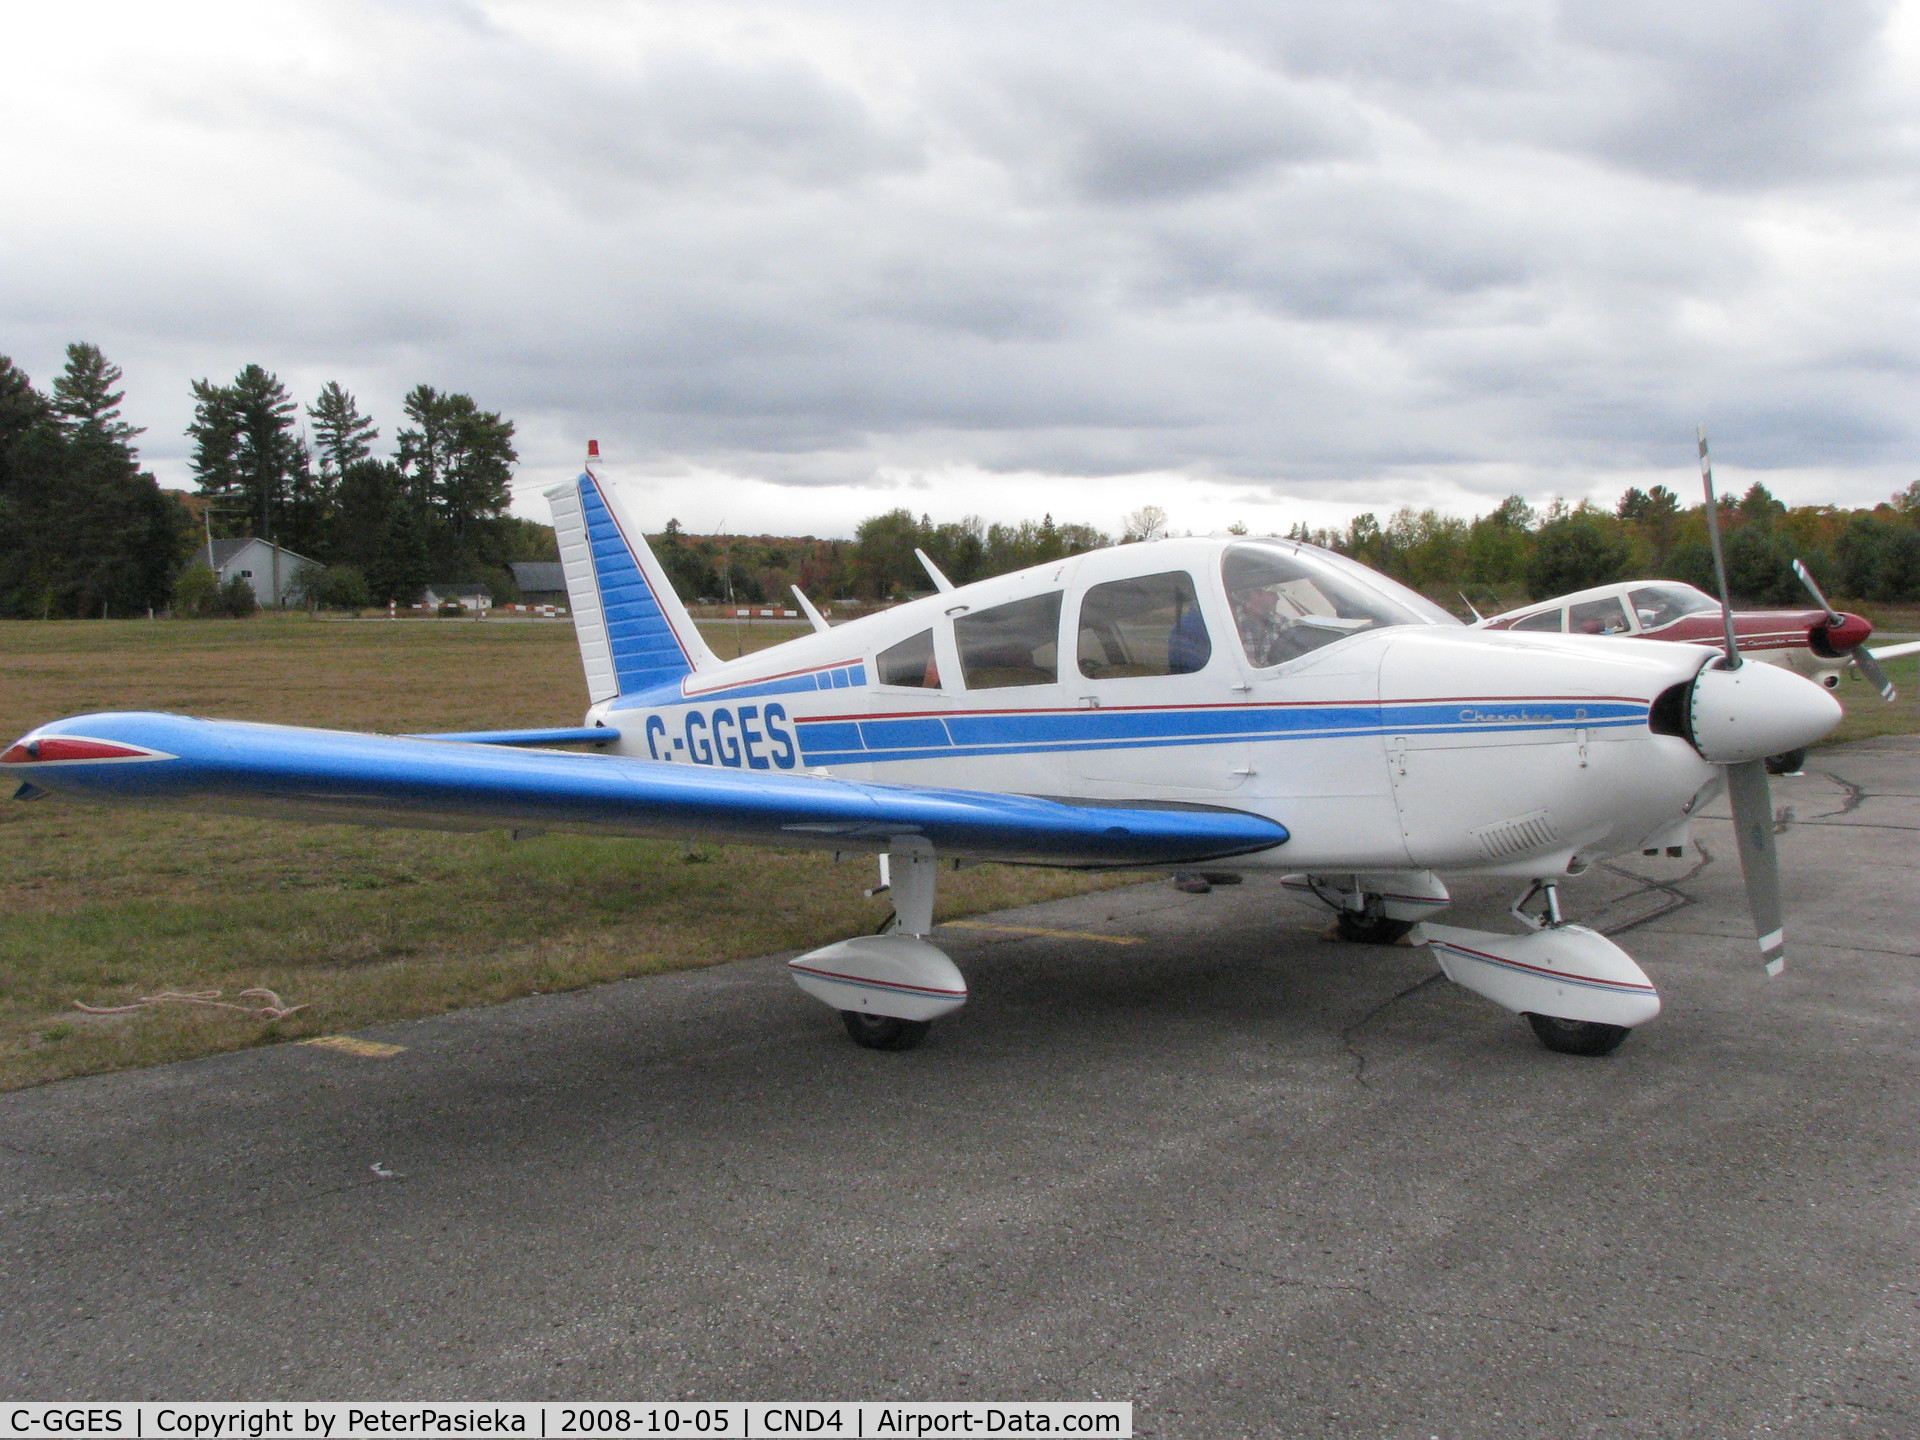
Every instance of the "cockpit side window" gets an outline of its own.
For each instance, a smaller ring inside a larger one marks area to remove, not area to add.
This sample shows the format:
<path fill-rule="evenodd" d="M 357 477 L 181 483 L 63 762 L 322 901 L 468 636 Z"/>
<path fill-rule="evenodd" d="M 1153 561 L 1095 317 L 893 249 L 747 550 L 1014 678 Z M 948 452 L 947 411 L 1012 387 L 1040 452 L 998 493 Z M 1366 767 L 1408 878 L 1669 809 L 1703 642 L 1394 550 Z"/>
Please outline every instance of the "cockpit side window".
<path fill-rule="evenodd" d="M 1051 684 L 1057 680 L 1059 627 L 1062 592 L 1055 592 L 1001 605 L 958 617 L 953 625 L 966 687 L 973 690 Z"/>
<path fill-rule="evenodd" d="M 1717 604 L 1709 597 L 1690 587 L 1678 585 L 1652 585 L 1629 591 L 1629 602 L 1635 611 L 1642 629 L 1649 630 L 1663 627 L 1687 615 L 1717 608 Z"/>
<path fill-rule="evenodd" d="M 933 633 L 929 628 L 880 652 L 876 658 L 876 669 L 879 683 L 885 685 L 937 689 L 941 687 L 933 641 Z"/>
<path fill-rule="evenodd" d="M 1562 630 L 1563 611 L 1556 608 L 1525 617 L 1513 623 L 1509 628 L 1516 631 L 1558 632 Z"/>
<path fill-rule="evenodd" d="M 1618 597 L 1610 596 L 1572 605 L 1568 612 L 1568 628 L 1573 633 L 1596 634 L 1626 634 L 1630 628 L 1625 609 Z"/>
<path fill-rule="evenodd" d="M 1362 631 L 1431 621 L 1386 594 L 1355 582 L 1336 568 L 1276 546 L 1249 544 L 1230 547 L 1223 558 L 1223 576 L 1236 627 L 1249 664 L 1257 668 L 1278 665 Z"/>
<path fill-rule="evenodd" d="M 1205 668 L 1213 652 L 1191 575 L 1182 570 L 1109 582 L 1091 587 L 1081 599 L 1078 628 L 1077 661 L 1080 673 L 1091 680 L 1190 674 Z"/>

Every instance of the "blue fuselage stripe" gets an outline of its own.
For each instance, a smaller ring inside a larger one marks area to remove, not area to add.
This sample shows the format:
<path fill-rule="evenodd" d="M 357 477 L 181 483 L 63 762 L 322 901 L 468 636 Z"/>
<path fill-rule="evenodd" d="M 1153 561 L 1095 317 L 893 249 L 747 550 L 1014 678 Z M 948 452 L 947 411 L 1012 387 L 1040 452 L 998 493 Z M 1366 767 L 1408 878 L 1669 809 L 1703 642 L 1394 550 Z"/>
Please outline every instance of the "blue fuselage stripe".
<path fill-rule="evenodd" d="M 1577 706 L 1569 704 L 1501 706 L 1407 704 L 1262 707 L 1254 705 L 1157 711 L 1056 711 L 868 719 L 794 717 L 806 764 L 825 765 L 1086 751 L 1100 751 L 1395 734 L 1472 734 L 1613 729 L 1644 726 L 1648 707 L 1639 703 L 1597 702 Z"/>

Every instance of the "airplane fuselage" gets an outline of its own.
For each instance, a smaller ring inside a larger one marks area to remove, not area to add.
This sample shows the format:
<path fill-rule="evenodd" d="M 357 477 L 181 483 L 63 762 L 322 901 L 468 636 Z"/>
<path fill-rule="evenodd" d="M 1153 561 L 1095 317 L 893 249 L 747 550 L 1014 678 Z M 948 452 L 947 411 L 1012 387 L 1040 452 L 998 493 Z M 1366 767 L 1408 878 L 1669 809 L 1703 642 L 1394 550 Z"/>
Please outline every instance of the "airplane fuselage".
<path fill-rule="evenodd" d="M 1561 874 L 1603 856 L 1673 842 L 1715 771 L 1681 735 L 1653 733 L 1648 712 L 1663 691 L 1691 681 L 1708 658 L 1692 647 L 1468 630 L 1427 605 L 1399 624 L 1364 629 L 1259 665 L 1222 573 L 1229 541 L 1175 540 L 1103 550 L 933 595 L 594 707 L 587 720 L 619 730 L 619 753 L 679 764 L 1105 801 L 1201 805 L 1246 810 L 1282 821 L 1294 837 L 1283 847 L 1241 863 L 1287 869 Z M 1158 634 L 1152 663 L 1115 659 L 1099 640 L 1124 648 L 1131 639 L 1103 620 L 1100 597 L 1151 581 L 1187 595 L 1186 638 Z M 985 657 L 967 654 L 969 617 L 1027 613 L 1056 620 Z M 1349 581 L 1348 561 L 1283 542 L 1259 542 Z M 1177 673 L 1126 673 L 1168 668 L 1165 654 L 1186 643 Z"/>

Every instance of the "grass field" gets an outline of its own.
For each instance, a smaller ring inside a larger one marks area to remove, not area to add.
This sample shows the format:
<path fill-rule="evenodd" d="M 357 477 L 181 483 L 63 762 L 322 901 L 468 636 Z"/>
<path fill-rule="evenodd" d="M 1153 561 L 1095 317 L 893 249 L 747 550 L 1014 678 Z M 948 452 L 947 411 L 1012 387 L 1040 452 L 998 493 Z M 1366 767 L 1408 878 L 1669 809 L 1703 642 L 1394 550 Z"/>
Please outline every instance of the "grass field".
<path fill-rule="evenodd" d="M 814 945 L 874 928 L 888 907 L 859 893 L 874 882 L 872 861 L 835 865 L 829 855 L 564 836 L 529 839 L 268 823 L 46 801 L 0 804 L 0 1088 L 302 1037 L 605 980 Z M 262 616 L 245 622 L 6 622 L 0 625 L 0 734 L 6 741 L 50 718 L 93 710 L 140 708 L 392 732 L 578 723 L 587 703 L 570 624 L 537 622 L 337 621 Z M 942 877 L 940 915 L 947 918 L 1117 883 L 1110 879 L 982 865 Z M 169 1004 L 116 1016 L 85 1016 L 71 1002 L 110 1006 L 162 991 L 236 993 L 261 986 L 306 1009 L 279 1023 L 209 1007 Z M 709 633 L 723 656 L 789 636 L 791 627 L 717 625 Z"/>

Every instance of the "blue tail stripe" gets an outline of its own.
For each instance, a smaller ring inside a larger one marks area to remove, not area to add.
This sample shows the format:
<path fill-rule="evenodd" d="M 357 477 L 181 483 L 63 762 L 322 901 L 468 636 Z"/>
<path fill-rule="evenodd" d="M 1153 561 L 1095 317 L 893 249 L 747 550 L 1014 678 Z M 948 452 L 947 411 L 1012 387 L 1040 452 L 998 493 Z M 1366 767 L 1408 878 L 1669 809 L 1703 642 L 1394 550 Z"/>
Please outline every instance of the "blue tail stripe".
<path fill-rule="evenodd" d="M 660 604 L 596 484 L 589 477 L 580 481 L 580 496 L 618 691 L 625 694 L 681 679 L 693 670 L 692 664 L 668 622 Z"/>

